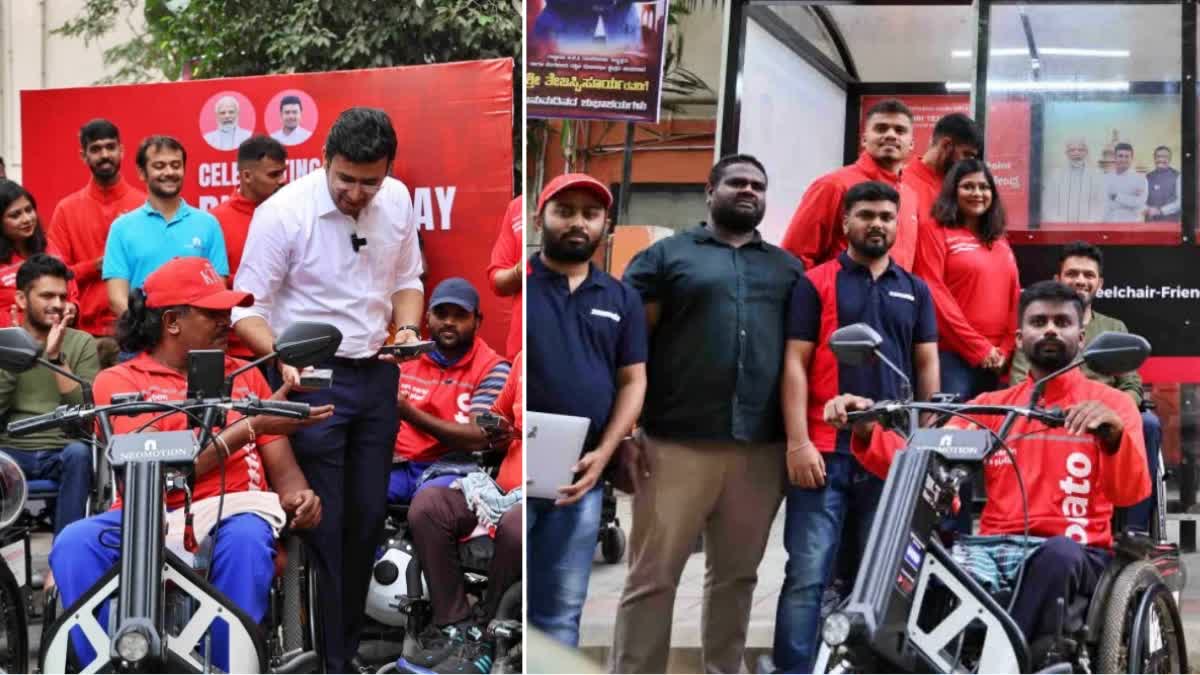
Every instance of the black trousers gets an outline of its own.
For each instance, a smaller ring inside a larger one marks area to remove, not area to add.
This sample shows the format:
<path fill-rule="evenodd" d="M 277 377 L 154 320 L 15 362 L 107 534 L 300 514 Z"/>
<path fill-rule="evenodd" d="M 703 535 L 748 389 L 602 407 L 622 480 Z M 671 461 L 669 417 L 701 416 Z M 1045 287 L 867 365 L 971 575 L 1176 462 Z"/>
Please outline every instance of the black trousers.
<path fill-rule="evenodd" d="M 290 438 L 299 465 L 322 504 L 322 520 L 318 527 L 305 534 L 310 556 L 320 573 L 318 605 L 323 619 L 323 642 L 326 673 L 346 672 L 348 662 L 357 652 L 376 546 L 380 543 L 386 512 L 386 495 L 398 422 L 396 406 L 398 371 L 396 365 L 374 359 L 353 360 L 337 358 L 320 365 L 333 370 L 333 385 L 327 389 L 306 393 L 293 393 L 290 399 L 316 405 L 333 403 L 334 415 L 323 423 L 300 430 Z M 276 373 L 273 384 L 280 380 Z"/>
<path fill-rule="evenodd" d="M 1044 541 L 1028 559 L 1021 586 L 1011 614 L 1028 642 L 1032 644 L 1037 637 L 1054 633 L 1056 627 L 1057 615 L 1056 605 L 1058 598 L 1063 598 L 1066 608 L 1077 598 L 1089 599 L 1095 591 L 1101 575 L 1112 559 L 1112 554 L 1108 551 L 1082 545 L 1067 537 L 1059 536 Z"/>

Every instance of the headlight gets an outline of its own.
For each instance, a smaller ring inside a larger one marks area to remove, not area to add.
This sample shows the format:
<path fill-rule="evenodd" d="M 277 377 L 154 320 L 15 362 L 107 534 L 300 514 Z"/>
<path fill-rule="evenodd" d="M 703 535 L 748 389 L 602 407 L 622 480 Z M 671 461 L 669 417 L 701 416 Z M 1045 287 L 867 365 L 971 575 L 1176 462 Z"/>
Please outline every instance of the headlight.
<path fill-rule="evenodd" d="M 120 636 L 117 642 L 117 652 L 121 658 L 128 662 L 133 663 L 139 662 L 147 656 L 149 649 L 149 640 L 142 632 L 135 630 L 131 630 Z"/>
<path fill-rule="evenodd" d="M 822 637 L 825 643 L 833 649 L 845 643 L 849 637 L 851 630 L 851 621 L 849 616 L 842 612 L 836 612 L 829 615 L 825 621 L 822 630 Z"/>

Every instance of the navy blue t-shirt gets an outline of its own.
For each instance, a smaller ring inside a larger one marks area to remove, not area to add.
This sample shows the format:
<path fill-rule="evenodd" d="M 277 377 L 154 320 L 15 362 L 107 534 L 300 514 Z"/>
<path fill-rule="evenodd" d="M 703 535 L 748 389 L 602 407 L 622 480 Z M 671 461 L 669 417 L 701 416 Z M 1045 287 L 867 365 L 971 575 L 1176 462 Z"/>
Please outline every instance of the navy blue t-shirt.
<path fill-rule="evenodd" d="M 525 294 L 527 328 L 526 351 L 527 382 L 526 410 L 583 417 L 591 420 L 585 451 L 592 449 L 599 440 L 609 420 L 616 396 L 618 368 L 646 362 L 648 345 L 644 307 L 636 291 L 592 265 L 585 280 L 571 293 L 565 276 L 547 268 L 538 255 L 531 258 Z"/>
<path fill-rule="evenodd" d="M 937 324 L 932 296 L 925 282 L 893 262 L 876 280 L 868 268 L 854 261 L 844 251 L 838 258 L 818 266 L 797 281 L 792 292 L 788 318 L 788 339 L 812 342 L 817 345 L 808 373 L 810 411 L 837 394 L 854 394 L 878 401 L 900 398 L 902 382 L 883 362 L 851 367 L 837 362 L 828 345 L 829 335 L 838 328 L 858 323 L 868 324 L 882 336 L 881 352 L 909 377 L 915 389 L 916 375 L 913 363 L 914 345 L 937 342 Z M 849 453 L 849 432 L 837 434 L 836 450 Z M 836 307 L 836 321 L 826 321 L 830 316 Z M 810 429 L 816 443 L 820 433 Z"/>

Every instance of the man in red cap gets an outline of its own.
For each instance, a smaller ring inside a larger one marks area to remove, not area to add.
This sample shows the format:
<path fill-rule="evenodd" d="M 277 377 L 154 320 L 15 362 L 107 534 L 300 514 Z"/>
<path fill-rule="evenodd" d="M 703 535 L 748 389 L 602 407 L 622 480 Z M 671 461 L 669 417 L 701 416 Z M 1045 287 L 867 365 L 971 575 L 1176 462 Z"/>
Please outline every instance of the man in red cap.
<path fill-rule="evenodd" d="M 301 421 L 273 416 L 246 418 L 234 411 L 228 412 L 228 424 L 196 458 L 192 510 L 199 511 L 208 499 L 219 500 L 224 482 L 223 516 L 211 555 L 210 582 L 223 593 L 257 622 L 263 621 L 268 608 L 268 591 L 274 575 L 274 541 L 286 513 L 294 530 L 312 528 L 321 520 L 321 504 L 295 461 L 287 436 L 298 429 L 318 423 L 332 416 L 333 405 L 313 406 L 310 417 Z M 118 326 L 118 340 L 125 351 L 139 353 L 135 358 L 100 373 L 94 382 L 96 404 L 108 404 L 117 393 L 142 392 L 151 400 L 186 400 L 188 356 L 190 350 L 225 349 L 228 340 L 231 307 L 252 304 L 252 294 L 227 290 L 221 277 L 206 258 L 175 258 L 148 276 L 142 289 L 135 289 Z M 72 523 L 57 536 L 49 560 L 65 606 L 70 607 L 118 561 L 119 550 L 101 543 L 102 532 L 121 528 L 121 501 L 119 497 L 112 511 Z M 252 368 L 238 376 L 233 385 L 232 397 L 285 398 L 287 384 L 273 395 L 260 371 Z M 112 417 L 114 434 L 133 433 L 156 415 Z M 229 659 L 226 631 L 214 632 L 213 662 L 224 669 Z M 181 413 L 158 419 L 152 427 L 160 431 L 186 431 L 189 419 Z M 97 657 L 87 640 L 74 641 L 81 665 L 88 665 Z M 184 506 L 184 493 L 174 490 L 167 495 L 168 511 Z M 245 363 L 226 356 L 226 375 Z M 224 477 L 220 468 L 222 449 L 231 452 L 224 461 Z M 260 514 L 266 512 L 280 516 L 273 524 Z"/>
<path fill-rule="evenodd" d="M 602 497 L 600 477 L 621 440 L 629 433 L 640 412 L 645 391 L 647 342 L 644 311 L 638 293 L 589 262 L 607 229 L 612 196 L 602 182 L 583 174 L 569 174 L 553 179 L 540 194 L 534 223 L 544 233 L 541 252 L 530 259 L 526 288 L 527 324 L 527 408 L 533 411 L 588 418 L 591 426 L 575 469 L 576 482 L 558 489 L 558 500 L 527 497 L 528 618 L 533 625 L 561 643 L 578 645 L 579 624 L 600 524 Z"/>

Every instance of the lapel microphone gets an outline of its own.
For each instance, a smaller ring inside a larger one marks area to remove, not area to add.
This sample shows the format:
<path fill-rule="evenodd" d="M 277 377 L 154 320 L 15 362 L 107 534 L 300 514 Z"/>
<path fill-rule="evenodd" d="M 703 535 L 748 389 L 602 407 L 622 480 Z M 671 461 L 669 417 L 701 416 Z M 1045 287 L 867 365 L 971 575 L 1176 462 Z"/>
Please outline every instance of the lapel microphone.
<path fill-rule="evenodd" d="M 368 240 L 364 237 L 358 237 L 357 233 L 352 232 L 350 236 L 351 244 L 355 253 L 359 252 L 359 250 L 367 245 Z"/>

